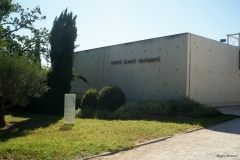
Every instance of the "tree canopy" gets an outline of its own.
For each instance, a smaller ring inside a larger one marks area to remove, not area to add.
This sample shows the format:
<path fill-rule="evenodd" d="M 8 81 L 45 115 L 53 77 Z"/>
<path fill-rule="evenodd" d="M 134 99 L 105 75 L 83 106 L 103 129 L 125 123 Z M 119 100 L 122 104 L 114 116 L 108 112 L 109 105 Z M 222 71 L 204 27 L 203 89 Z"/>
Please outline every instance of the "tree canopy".
<path fill-rule="evenodd" d="M 30 62 L 28 57 L 22 56 L 3 54 L 1 51 L 0 56 L 0 111 L 0 127 L 3 127 L 5 124 L 4 117 L 5 111 L 15 105 L 19 105 L 24 106 L 29 103 L 30 97 L 39 97 L 49 89 L 46 83 L 47 79 L 47 75 L 46 71 L 40 68 L 38 64 Z"/>
<path fill-rule="evenodd" d="M 38 29 L 33 25 L 37 21 L 41 21 L 46 19 L 46 16 L 42 16 L 42 14 L 39 6 L 31 10 L 30 11 L 28 7 L 26 12 L 19 3 L 16 4 L 12 3 L 12 0 L 1 0 L 0 5 L 0 25 L 3 29 L 0 36 L 8 43 L 0 43 L 4 48 L 4 50 L 10 54 L 16 54 L 21 55 L 26 54 L 35 61 L 39 61 L 41 54 L 48 62 L 49 56 L 49 51 L 48 47 L 49 43 L 49 32 L 46 28 L 42 28 Z M 28 30 L 31 37 L 27 35 L 20 35 L 18 31 L 23 29 Z M 14 12 L 17 16 L 13 17 L 9 16 Z"/>
<path fill-rule="evenodd" d="M 29 103 L 31 97 L 39 97 L 48 90 L 47 81 L 47 72 L 39 67 L 41 61 L 39 61 L 41 52 L 45 52 L 46 46 L 45 46 L 48 34 L 46 29 L 42 29 L 38 30 L 33 27 L 33 23 L 37 20 L 45 19 L 45 17 L 38 17 L 41 13 L 39 6 L 33 10 L 29 12 L 25 12 L 19 4 L 12 4 L 12 0 L 1 0 L 0 3 L 0 127 L 5 126 L 5 121 L 4 117 L 6 110 L 16 105 L 20 105 L 24 106 Z M 22 36 L 17 34 L 17 31 L 21 29 L 28 29 L 34 35 L 32 39 L 24 35 Z M 10 17 L 10 13 L 18 13 L 20 18 L 15 17 L 15 18 Z"/>

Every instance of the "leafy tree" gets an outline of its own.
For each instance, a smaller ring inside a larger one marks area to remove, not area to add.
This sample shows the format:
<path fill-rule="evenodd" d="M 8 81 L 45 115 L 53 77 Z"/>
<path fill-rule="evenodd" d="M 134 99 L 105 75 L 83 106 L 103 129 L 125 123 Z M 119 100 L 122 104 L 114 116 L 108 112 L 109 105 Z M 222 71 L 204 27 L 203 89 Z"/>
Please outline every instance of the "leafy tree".
<path fill-rule="evenodd" d="M 26 54 L 35 62 L 40 60 L 40 54 L 47 60 L 49 59 L 48 44 L 49 40 L 49 31 L 45 28 L 36 29 L 33 24 L 37 21 L 41 21 L 46 19 L 46 16 L 42 16 L 41 10 L 40 10 L 39 6 L 30 11 L 27 7 L 27 11 L 24 10 L 21 5 L 12 3 L 12 0 L 0 0 L 0 25 L 4 28 L 0 36 L 8 43 L 1 44 L 4 48 L 9 54 L 16 54 L 21 55 Z M 30 31 L 31 37 L 24 35 L 18 35 L 19 31 L 23 29 Z M 9 13 L 14 13 L 18 16 L 12 18 Z"/>
<path fill-rule="evenodd" d="M 0 20 L 5 19 L 7 18 L 5 17 L 8 17 L 13 7 L 12 2 L 12 0 L 1 0 L 0 3 Z"/>
<path fill-rule="evenodd" d="M 0 127 L 5 126 L 5 121 L 4 117 L 6 110 L 16 105 L 24 106 L 29 103 L 31 97 L 39 97 L 48 90 L 47 81 L 47 74 L 46 70 L 41 69 L 39 60 L 40 58 L 40 54 L 44 54 L 47 49 L 46 45 L 48 41 L 48 33 L 46 29 L 41 29 L 39 30 L 34 28 L 33 25 L 36 20 L 42 20 L 46 17 L 39 17 L 41 14 L 40 8 L 37 7 L 29 12 L 25 12 L 19 4 L 12 4 L 12 0 L 1 0 L 0 3 Z M 25 29 L 29 30 L 33 34 L 33 38 L 29 38 L 28 36 L 21 36 L 16 33 L 21 29 Z M 15 13 L 19 14 L 19 18 L 17 17 L 14 18 L 10 17 L 10 13 Z"/>
<path fill-rule="evenodd" d="M 3 52 L 4 50 L 3 46 L 4 42 L 4 41 L 0 36 L 0 44 L 3 44 L 1 45 L 0 46 L 0 51 Z M 0 26 L 0 33 L 2 33 L 3 29 L 1 25 Z"/>
<path fill-rule="evenodd" d="M 14 106 L 15 105 L 19 105 L 24 106 L 29 103 L 30 97 L 39 97 L 49 89 L 46 83 L 47 79 L 47 75 L 46 71 L 40 68 L 38 63 L 32 63 L 26 55 L 22 56 L 12 55 L 6 54 L 1 51 L 0 52 L 0 108 L 0 127 L 5 127 L 5 121 L 4 117 L 6 110 Z"/>

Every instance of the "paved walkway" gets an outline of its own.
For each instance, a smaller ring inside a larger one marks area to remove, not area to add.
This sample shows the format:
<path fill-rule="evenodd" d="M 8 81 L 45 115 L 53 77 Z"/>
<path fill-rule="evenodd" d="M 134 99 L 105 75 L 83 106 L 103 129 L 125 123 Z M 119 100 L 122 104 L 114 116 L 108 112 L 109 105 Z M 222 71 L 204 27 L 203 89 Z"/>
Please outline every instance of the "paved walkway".
<path fill-rule="evenodd" d="M 147 160 L 187 160 L 185 159 L 196 160 L 198 159 L 203 160 L 240 160 L 240 118 L 214 126 L 207 129 L 203 129 L 196 131 L 188 133 L 175 135 L 171 138 L 155 143 L 143 146 L 130 150 L 118 153 L 113 155 L 100 157 L 95 158 L 95 160 Z"/>
<path fill-rule="evenodd" d="M 226 114 L 230 114 L 240 116 L 240 106 L 232 106 L 230 107 L 222 107 L 216 108 L 219 110 L 223 113 Z"/>
<path fill-rule="evenodd" d="M 231 121 L 205 129 L 197 131 L 184 134 L 180 134 L 176 135 L 171 138 L 155 143 L 144 146 L 139 147 L 132 150 L 121 152 L 113 155 L 102 157 L 94 158 L 97 160 L 137 160 L 144 160 L 149 159 L 153 160 L 170 159 L 177 159 L 181 160 L 190 159 L 200 159 L 207 160 L 205 159 L 214 160 L 240 160 L 240 119 L 236 119 Z"/>

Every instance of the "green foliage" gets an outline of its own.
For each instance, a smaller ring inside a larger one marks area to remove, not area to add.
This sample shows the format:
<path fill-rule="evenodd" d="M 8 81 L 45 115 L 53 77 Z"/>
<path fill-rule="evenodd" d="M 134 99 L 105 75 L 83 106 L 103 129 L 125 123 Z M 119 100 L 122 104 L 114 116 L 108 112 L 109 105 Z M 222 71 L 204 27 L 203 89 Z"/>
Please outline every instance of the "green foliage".
<path fill-rule="evenodd" d="M 109 112 L 106 110 L 96 110 L 95 113 L 92 109 L 92 114 L 91 118 L 108 119 L 150 119 L 158 117 L 170 117 L 175 116 L 180 117 L 201 118 L 215 117 L 222 116 L 222 113 L 215 108 L 211 107 L 208 106 L 200 103 L 187 97 L 188 98 L 182 98 L 179 100 L 171 101 L 167 102 L 169 101 L 158 100 L 160 101 L 150 99 L 141 101 L 140 102 L 130 103 L 123 105 L 115 111 L 113 112 Z M 85 117 L 85 115 L 81 116 L 86 118 L 90 118 L 89 116 Z"/>
<path fill-rule="evenodd" d="M 46 76 L 47 73 L 36 65 L 32 63 L 30 63 L 28 58 L 24 56 L 19 57 L 17 56 L 13 56 L 2 54 L 0 56 L 1 65 L 0 63 L 0 83 L 1 87 L 0 92 L 3 100 L 6 95 L 7 99 L 11 99 L 11 103 L 14 105 L 16 104 L 25 106 L 29 101 L 29 97 L 28 96 L 36 97 L 40 97 L 42 94 L 48 90 L 48 88 L 46 84 L 47 77 Z"/>
<path fill-rule="evenodd" d="M 92 109 L 91 107 L 85 106 L 85 108 L 81 109 L 80 110 L 80 111 L 77 116 L 77 117 L 82 118 L 94 118 L 96 113 L 96 110 Z"/>
<path fill-rule="evenodd" d="M 53 72 L 60 72 L 64 78 L 63 85 L 62 83 L 65 92 L 67 93 L 69 92 L 71 88 L 70 84 L 74 77 L 72 69 L 73 68 L 74 50 L 75 46 L 74 43 L 77 37 L 76 19 L 77 17 L 75 14 L 74 18 L 72 12 L 68 13 L 67 9 L 63 12 L 62 12 L 60 16 L 55 18 L 51 32 L 50 45 L 51 43 L 51 49 L 50 53 L 51 61 Z"/>
<path fill-rule="evenodd" d="M 63 115 L 64 113 L 64 95 L 65 93 L 63 89 L 62 85 L 64 78 L 61 73 L 57 72 L 52 72 L 54 71 L 50 70 L 47 75 L 48 79 L 47 83 L 50 88 L 40 99 L 33 99 L 33 100 L 30 106 L 27 108 L 29 112 L 37 113 L 41 113 L 57 115 Z"/>
<path fill-rule="evenodd" d="M 48 75 L 48 84 L 50 88 L 49 92 L 44 95 L 43 99 L 46 103 L 42 104 L 44 112 L 52 114 L 63 114 L 64 106 L 64 94 L 70 92 L 71 86 L 70 84 L 74 77 L 72 69 L 74 55 L 73 57 L 75 45 L 74 45 L 77 35 L 76 20 L 76 16 L 73 17 L 72 13 L 67 13 L 67 8 L 59 17 L 54 20 L 52 29 L 50 33 L 51 35 L 50 39 L 51 49 L 50 54 L 52 70 Z"/>
<path fill-rule="evenodd" d="M 114 119 L 141 119 L 146 118 L 161 117 L 172 116 L 198 118 L 212 117 L 221 116 L 222 114 L 221 112 L 216 109 L 200 103 L 194 100 L 187 97 L 186 98 L 182 98 L 179 100 L 171 101 L 167 102 L 162 100 L 158 101 L 154 100 L 146 100 L 135 103 L 130 103 L 120 107 L 119 109 L 115 111 L 113 115 Z"/>
<path fill-rule="evenodd" d="M 170 105 L 166 102 L 162 100 L 160 101 L 153 100 L 149 99 L 151 100 L 146 100 L 134 103 L 129 103 L 125 105 L 120 107 L 119 109 L 114 112 L 114 115 L 115 119 L 140 119 L 158 117 L 167 116 L 171 116 L 171 109 Z"/>
<path fill-rule="evenodd" d="M 215 108 L 213 108 L 189 98 L 190 97 L 183 97 L 179 100 L 169 101 L 171 102 L 169 102 L 171 106 L 172 113 L 175 115 L 182 116 L 198 118 L 206 117 L 217 116 L 221 115 L 221 112 Z"/>
<path fill-rule="evenodd" d="M 23 9 L 21 5 L 12 3 L 12 0 L 0 0 L 0 25 L 3 29 L 0 36 L 4 39 L 4 43 L 0 43 L 1 46 L 3 46 L 5 51 L 9 54 L 26 55 L 34 62 L 40 62 L 40 54 L 48 61 L 49 57 L 48 46 L 49 36 L 49 31 L 45 28 L 36 29 L 34 25 L 35 21 L 41 21 L 46 19 L 46 16 L 43 16 L 39 7 L 37 7 L 32 10 L 27 9 L 27 11 Z M 18 31 L 23 30 L 23 29 L 28 31 L 31 35 L 31 37 L 24 35 L 20 35 Z M 11 17 L 12 14 L 16 17 Z"/>
<path fill-rule="evenodd" d="M 5 45 L 3 45 L 5 42 L 3 38 L 1 36 L 0 39 L 0 52 L 3 53 L 4 51 L 4 47 L 3 46 Z M 3 28 L 0 24 L 0 35 L 1 35 L 3 31 Z"/>
<path fill-rule="evenodd" d="M 0 105 L 1 103 L 0 110 L 0 126 L 5 125 L 4 119 L 2 119 L 6 110 L 14 106 L 15 105 L 19 105 L 24 106 L 28 104 L 31 97 L 39 97 L 49 89 L 46 83 L 47 77 L 47 72 L 46 72 L 40 68 L 38 63 L 31 63 L 28 58 L 29 57 L 24 56 L 20 56 L 4 54 L 0 52 Z"/>
<path fill-rule="evenodd" d="M 114 119 L 120 119 L 124 120 L 129 119 L 149 119 L 163 117 L 171 117 L 173 116 L 180 117 L 199 118 L 218 117 L 223 115 L 220 111 L 215 108 L 209 106 L 204 104 L 202 104 L 188 97 L 184 97 L 179 100 L 166 101 L 162 100 L 158 100 L 148 99 L 133 103 L 128 103 L 119 107 L 115 111 L 111 110 L 105 108 L 100 110 L 95 108 L 94 110 L 92 107 L 85 107 L 79 112 L 78 117 L 85 118 L 93 118 L 113 120 Z M 105 91 L 104 89 L 108 90 L 109 86 L 107 86 L 101 91 Z M 108 103 L 106 104 L 110 104 L 112 103 Z"/>
<path fill-rule="evenodd" d="M 9 16 L 10 12 L 11 11 L 13 7 L 12 2 L 12 0 L 1 0 L 0 3 L 0 20 L 1 20 Z"/>
<path fill-rule="evenodd" d="M 40 101 L 35 99 L 33 105 L 38 107 L 32 108 L 32 111 L 39 113 L 56 114 L 63 115 L 64 109 L 64 94 L 69 93 L 71 88 L 71 82 L 76 75 L 74 75 L 72 70 L 74 54 L 74 47 L 75 49 L 74 43 L 76 39 L 77 35 L 76 20 L 76 16 L 73 17 L 72 13 L 67 13 L 66 9 L 60 16 L 55 18 L 51 32 L 51 36 L 50 40 L 51 48 L 50 54 L 52 67 L 48 74 L 48 84 L 50 88 L 48 92 L 44 94 Z M 80 76 L 76 78 L 78 78 L 86 81 L 87 80 Z M 81 103 L 76 103 L 79 104 Z"/>
<path fill-rule="evenodd" d="M 81 108 L 83 109 L 87 107 L 89 107 L 93 109 L 94 110 L 98 109 L 97 108 L 97 104 L 98 106 L 97 101 L 97 97 L 99 93 L 97 89 L 95 89 L 91 88 L 87 90 L 84 94 L 81 100 Z"/>
<path fill-rule="evenodd" d="M 99 108 L 100 110 L 104 110 L 112 112 L 119 108 L 120 106 L 125 104 L 126 102 L 125 95 L 123 91 L 118 87 L 114 86 L 104 86 L 100 91 L 98 97 L 98 102 Z"/>
<path fill-rule="evenodd" d="M 49 89 L 46 83 L 47 79 L 47 73 L 45 69 L 41 69 L 40 58 L 40 54 L 48 58 L 48 43 L 49 33 L 45 28 L 41 29 L 37 29 L 33 26 L 35 22 L 44 20 L 47 16 L 41 16 L 41 11 L 39 7 L 29 11 L 25 11 L 19 4 L 13 4 L 11 0 L 1 0 L 0 3 L 0 70 L 0 99 L 1 103 L 0 110 L 0 124 L 2 127 L 5 123 L 4 116 L 6 110 L 16 105 L 25 106 L 30 102 L 30 97 L 38 98 Z M 20 35 L 18 31 L 23 29 L 31 34 L 31 38 L 24 35 Z"/>
<path fill-rule="evenodd" d="M 95 118 L 100 119 L 108 120 L 112 120 L 116 119 L 114 115 L 114 112 L 110 112 L 105 110 L 98 110 L 96 111 L 95 112 Z"/>

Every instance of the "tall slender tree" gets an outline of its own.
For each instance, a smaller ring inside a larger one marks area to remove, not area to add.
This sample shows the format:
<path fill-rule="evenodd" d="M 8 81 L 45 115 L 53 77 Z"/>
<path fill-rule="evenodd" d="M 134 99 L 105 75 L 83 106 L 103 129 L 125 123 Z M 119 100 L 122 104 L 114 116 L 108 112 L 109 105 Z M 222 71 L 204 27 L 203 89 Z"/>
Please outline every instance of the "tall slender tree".
<path fill-rule="evenodd" d="M 71 82 L 74 78 L 78 78 L 82 80 L 87 83 L 88 83 L 84 77 L 74 74 L 73 70 L 74 50 L 76 46 L 74 44 L 77 37 L 76 19 L 77 15 L 73 16 L 72 12 L 69 13 L 67 9 L 61 13 L 59 17 L 56 17 L 53 23 L 53 26 L 50 33 L 50 43 L 51 47 L 50 52 L 51 70 L 48 74 L 48 85 L 50 88 L 49 90 L 43 97 L 40 101 L 37 101 L 37 112 L 41 112 L 51 114 L 58 114 L 62 115 L 64 110 L 64 94 L 70 92 L 71 88 Z"/>
<path fill-rule="evenodd" d="M 74 42 L 75 43 L 77 36 L 76 20 L 77 16 L 73 16 L 72 12 L 68 13 L 68 12 L 67 8 L 66 10 L 62 12 L 60 16 L 55 18 L 52 29 L 50 33 L 51 35 L 50 40 L 51 48 L 50 55 L 52 68 L 53 72 L 57 73 L 62 75 L 63 79 L 62 80 L 63 92 L 68 93 L 69 92 L 71 88 L 70 84 L 74 77 L 73 70 L 72 71 L 73 65 L 74 52 L 75 46 Z"/>
<path fill-rule="evenodd" d="M 48 84 L 50 88 L 49 92 L 44 95 L 44 104 L 42 104 L 44 111 L 50 114 L 63 114 L 64 108 L 63 106 L 64 102 L 64 94 L 70 92 L 71 86 L 71 82 L 74 78 L 73 69 L 72 71 L 73 65 L 74 51 L 75 45 L 74 45 L 77 35 L 76 21 L 77 15 L 73 16 L 72 12 L 68 13 L 67 9 L 62 12 L 60 16 L 55 18 L 50 34 L 50 46 L 51 44 L 50 57 L 52 70 L 48 75 Z"/>

